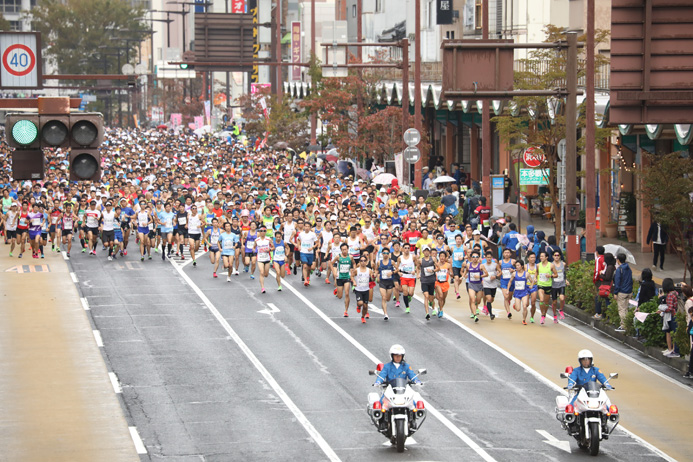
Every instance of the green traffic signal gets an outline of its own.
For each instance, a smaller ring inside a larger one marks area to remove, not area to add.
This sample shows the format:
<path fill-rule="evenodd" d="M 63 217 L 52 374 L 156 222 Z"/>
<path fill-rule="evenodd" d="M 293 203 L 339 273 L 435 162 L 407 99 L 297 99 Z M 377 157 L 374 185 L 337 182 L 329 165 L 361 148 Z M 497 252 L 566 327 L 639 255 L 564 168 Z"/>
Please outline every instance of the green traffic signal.
<path fill-rule="evenodd" d="M 12 128 L 12 137 L 15 142 L 21 145 L 27 146 L 36 141 L 38 134 L 38 127 L 30 120 L 23 119 L 17 121 Z"/>
<path fill-rule="evenodd" d="M 178 66 L 180 66 L 180 69 L 185 70 L 187 70 L 189 68 L 189 64 L 185 63 L 182 63 Z"/>

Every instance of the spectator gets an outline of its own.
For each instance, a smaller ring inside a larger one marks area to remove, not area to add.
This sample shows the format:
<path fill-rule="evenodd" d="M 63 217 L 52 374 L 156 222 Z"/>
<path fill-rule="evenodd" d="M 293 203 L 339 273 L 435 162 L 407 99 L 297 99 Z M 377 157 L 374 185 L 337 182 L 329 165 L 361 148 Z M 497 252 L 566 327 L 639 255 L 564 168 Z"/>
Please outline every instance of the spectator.
<path fill-rule="evenodd" d="M 515 223 L 509 223 L 509 230 L 503 237 L 501 241 L 503 248 L 511 250 L 512 254 L 512 258 L 514 258 L 515 252 L 517 250 L 519 243 L 519 238 L 518 240 L 519 233 L 517 232 Z"/>
<path fill-rule="evenodd" d="M 655 298 L 657 291 L 655 284 L 653 281 L 653 276 L 652 271 L 648 268 L 644 268 L 641 274 L 641 281 L 638 293 L 637 300 L 639 306 Z"/>
<path fill-rule="evenodd" d="M 423 189 L 425 189 L 431 192 L 435 190 L 435 185 L 433 182 L 433 174 L 432 172 L 428 172 L 423 182 Z"/>
<path fill-rule="evenodd" d="M 604 269 L 600 274 L 599 285 L 597 288 L 598 292 L 595 301 L 595 319 L 601 319 L 603 310 L 609 305 L 610 294 L 612 289 L 613 280 L 616 269 L 616 259 L 611 253 L 603 254 L 603 261 Z"/>
<path fill-rule="evenodd" d="M 445 207 L 444 210 L 443 217 L 447 216 L 449 215 L 453 217 L 457 216 L 459 212 L 457 205 L 457 197 L 453 194 L 452 189 L 449 185 L 445 190 L 446 194 L 441 199 L 441 204 Z"/>
<path fill-rule="evenodd" d="M 663 295 L 660 299 L 660 314 L 662 317 L 662 331 L 665 333 L 667 348 L 663 353 L 665 357 L 680 357 L 677 347 L 673 344 L 672 333 L 676 331 L 677 325 L 675 317 L 678 305 L 678 301 L 679 295 L 671 278 L 665 278 L 662 283 L 662 287 Z"/>
<path fill-rule="evenodd" d="M 602 275 L 606 267 L 605 262 L 605 250 L 603 246 L 597 246 L 596 251 L 595 261 L 595 265 L 593 273 L 593 283 L 595 287 L 597 293 L 594 300 L 595 310 L 596 313 L 601 313 L 601 311 L 597 311 L 597 306 L 601 304 L 601 298 L 599 294 L 599 289 L 602 284 Z M 612 279 L 613 282 L 613 276 Z"/>
<path fill-rule="evenodd" d="M 687 331 L 689 335 L 689 340 L 693 346 L 693 304 L 687 309 L 688 318 Z M 690 355 L 688 369 L 687 373 L 683 377 L 687 379 L 693 379 L 693 350 Z M 693 292 L 689 297 L 687 303 L 691 301 L 691 296 L 693 296 Z"/>
<path fill-rule="evenodd" d="M 668 234 L 665 228 L 661 226 L 658 222 L 654 221 L 650 226 L 647 237 L 647 244 L 653 243 L 653 262 L 652 269 L 656 271 L 658 256 L 660 259 L 660 270 L 663 270 L 663 266 L 668 238 Z"/>
<path fill-rule="evenodd" d="M 556 238 L 555 235 L 553 235 L 548 237 L 548 241 L 547 239 L 548 244 L 546 247 L 547 252 L 549 252 L 549 255 L 553 255 L 556 251 L 560 254 L 562 262 L 563 261 L 565 260 L 564 255 L 561 248 L 557 244 Z"/>
<path fill-rule="evenodd" d="M 618 308 L 620 319 L 620 325 L 616 332 L 625 332 L 625 319 L 627 314 L 629 302 L 632 295 L 633 286 L 632 275 L 632 271 L 626 261 L 626 255 L 622 253 L 617 254 L 618 266 L 614 274 L 614 279 L 613 292 L 617 298 Z"/>
<path fill-rule="evenodd" d="M 481 196 L 479 200 L 480 204 L 474 211 L 476 217 L 478 217 L 478 221 L 482 227 L 481 235 L 487 235 L 490 224 L 491 209 L 486 205 L 487 203 L 486 197 Z"/>

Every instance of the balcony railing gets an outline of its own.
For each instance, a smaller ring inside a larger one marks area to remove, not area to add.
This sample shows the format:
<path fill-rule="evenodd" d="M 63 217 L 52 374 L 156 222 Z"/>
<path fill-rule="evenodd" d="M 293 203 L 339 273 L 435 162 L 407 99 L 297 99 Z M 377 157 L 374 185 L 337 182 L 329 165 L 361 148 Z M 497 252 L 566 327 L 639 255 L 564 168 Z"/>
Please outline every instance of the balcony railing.
<path fill-rule="evenodd" d="M 517 72 L 528 72 L 534 75 L 542 75 L 550 72 L 550 68 L 554 64 L 549 61 L 516 61 L 514 63 L 514 70 Z M 595 67 L 595 90 L 601 90 L 608 91 L 610 87 L 610 63 L 606 63 Z M 586 77 L 583 75 L 578 78 L 578 87 L 585 87 L 586 83 Z M 584 60 L 579 60 L 579 67 L 584 67 Z"/>

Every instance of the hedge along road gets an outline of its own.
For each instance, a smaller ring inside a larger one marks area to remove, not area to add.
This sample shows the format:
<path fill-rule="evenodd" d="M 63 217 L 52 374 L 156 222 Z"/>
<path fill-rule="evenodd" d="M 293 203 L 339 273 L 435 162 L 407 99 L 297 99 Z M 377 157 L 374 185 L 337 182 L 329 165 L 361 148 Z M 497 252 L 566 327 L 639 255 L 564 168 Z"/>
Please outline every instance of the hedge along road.
<path fill-rule="evenodd" d="M 690 437 L 690 430 L 693 426 L 693 388 L 672 379 L 650 367 L 636 358 L 641 354 L 628 348 L 622 352 L 568 324 L 562 323 L 555 326 L 548 315 L 546 325 L 542 327 L 537 323 L 522 327 L 519 313 L 515 313 L 513 321 L 506 320 L 501 297 L 497 297 L 494 306 L 494 312 L 499 315 L 493 322 L 483 315 L 478 324 L 470 323 L 468 303 L 465 297 L 457 301 L 452 294 L 446 307 L 446 314 L 459 321 L 459 325 L 504 350 L 555 384 L 564 387 L 567 383 L 558 376 L 568 365 L 577 367 L 577 352 L 584 348 L 591 350 L 595 358 L 595 364 L 603 373 L 619 372 L 619 378 L 612 385 L 617 389 L 609 394 L 612 403 L 618 405 L 621 416 L 620 425 L 673 458 L 681 461 L 690 459 L 693 452 L 693 441 Z"/>

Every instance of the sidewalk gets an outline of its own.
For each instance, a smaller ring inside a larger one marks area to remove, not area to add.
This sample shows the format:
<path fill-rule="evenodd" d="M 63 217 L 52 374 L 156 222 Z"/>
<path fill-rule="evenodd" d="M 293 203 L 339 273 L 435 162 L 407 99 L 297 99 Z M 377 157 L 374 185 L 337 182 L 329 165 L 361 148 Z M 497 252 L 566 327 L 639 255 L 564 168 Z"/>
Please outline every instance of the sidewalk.
<path fill-rule="evenodd" d="M 0 379 L 0 445 L 2 449 L 0 460 L 15 461 L 139 461 L 122 409 L 109 380 L 104 360 L 95 341 L 90 323 L 62 255 L 53 253 L 42 259 L 32 259 L 30 251 L 21 259 L 9 257 L 9 247 L 0 242 L 0 318 L 0 367 L 3 373 Z"/>
<path fill-rule="evenodd" d="M 469 318 L 470 312 L 466 293 L 459 301 L 451 288 L 445 309 L 446 315 L 456 319 L 463 329 L 498 346 L 558 386 L 563 387 L 567 384 L 558 376 L 569 365 L 576 366 L 578 350 L 590 349 L 595 357 L 595 363 L 604 373 L 619 372 L 619 379 L 613 384 L 616 389 L 610 396 L 613 403 L 618 405 L 621 415 L 621 425 L 676 460 L 689 460 L 693 450 L 693 440 L 688 436 L 693 427 L 693 388 L 671 378 L 647 364 L 648 358 L 636 351 L 618 346 L 593 329 L 569 325 L 575 322 L 569 318 L 557 325 L 548 316 L 546 326 L 540 326 L 538 315 L 535 324 L 522 325 L 521 312 L 512 311 L 513 319 L 507 320 L 500 289 L 493 306 L 497 318 L 492 322 L 488 316 L 480 316 L 479 322 L 475 323 Z M 554 409 L 554 402 L 544 403 L 543 407 Z"/>
<path fill-rule="evenodd" d="M 636 261 L 636 265 L 630 265 L 635 277 L 639 278 L 642 270 L 649 267 L 653 273 L 653 280 L 657 285 L 661 285 L 664 278 L 672 278 L 675 282 L 679 282 L 683 280 L 684 268 L 683 262 L 674 254 L 665 254 L 664 270 L 656 269 L 652 268 L 653 253 L 642 253 L 640 243 L 630 243 L 614 238 L 609 238 L 597 237 L 597 245 L 615 244 L 623 247 L 632 253 Z M 533 217 L 533 221 L 529 223 L 535 227 L 535 231 L 544 231 L 547 237 L 554 234 L 554 227 L 552 222 L 537 217 Z M 522 222 L 523 233 L 526 232 L 527 223 Z M 582 229 L 578 228 L 578 235 Z"/>

